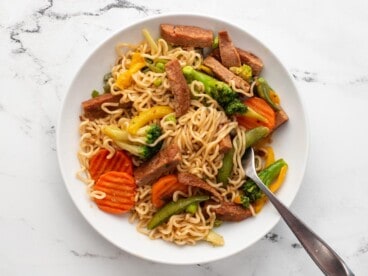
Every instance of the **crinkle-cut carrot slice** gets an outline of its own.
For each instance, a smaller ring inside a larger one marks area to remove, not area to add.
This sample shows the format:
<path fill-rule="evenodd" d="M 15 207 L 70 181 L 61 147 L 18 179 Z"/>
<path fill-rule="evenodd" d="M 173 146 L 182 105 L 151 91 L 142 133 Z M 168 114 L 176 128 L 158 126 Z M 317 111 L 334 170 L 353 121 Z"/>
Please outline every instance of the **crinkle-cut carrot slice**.
<path fill-rule="evenodd" d="M 133 174 L 133 166 L 131 158 L 126 154 L 122 151 L 116 151 L 112 158 L 108 159 L 109 151 L 105 149 L 101 149 L 91 158 L 89 166 L 89 172 L 92 178 L 96 182 L 102 174 L 110 171 L 114 171 L 125 172 L 131 175 Z"/>
<path fill-rule="evenodd" d="M 102 192 L 107 195 L 101 199 L 93 198 L 99 208 L 104 211 L 109 213 L 116 214 L 120 214 L 128 212 L 134 206 L 135 202 L 136 185 L 133 177 L 129 174 L 125 172 L 111 171 L 100 176 L 93 188 L 93 190 Z"/>

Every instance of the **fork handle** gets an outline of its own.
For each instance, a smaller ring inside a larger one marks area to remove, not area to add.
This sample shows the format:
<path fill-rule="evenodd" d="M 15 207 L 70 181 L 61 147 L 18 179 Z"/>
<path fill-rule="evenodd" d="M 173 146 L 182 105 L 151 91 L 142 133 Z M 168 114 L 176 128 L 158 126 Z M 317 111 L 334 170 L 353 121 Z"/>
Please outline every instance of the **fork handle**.
<path fill-rule="evenodd" d="M 263 183 L 256 174 L 250 178 L 256 183 L 267 196 L 279 213 L 313 260 L 326 275 L 354 275 L 354 273 L 350 270 L 346 264 L 328 244 L 324 241 L 298 218 L 281 202 L 273 194 Z"/>

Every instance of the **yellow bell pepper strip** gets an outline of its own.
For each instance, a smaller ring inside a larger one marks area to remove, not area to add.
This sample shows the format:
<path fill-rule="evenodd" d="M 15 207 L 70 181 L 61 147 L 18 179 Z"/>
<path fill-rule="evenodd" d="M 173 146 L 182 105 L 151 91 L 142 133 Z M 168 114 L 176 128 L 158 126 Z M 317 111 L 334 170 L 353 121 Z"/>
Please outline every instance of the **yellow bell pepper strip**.
<path fill-rule="evenodd" d="M 149 122 L 155 119 L 159 119 L 169 114 L 174 112 L 174 111 L 171 107 L 167 106 L 155 106 L 141 112 L 136 116 L 132 118 L 127 128 L 128 132 L 133 135 L 137 133 L 138 130 Z"/>
<path fill-rule="evenodd" d="M 270 93 L 270 97 L 275 104 L 280 105 L 281 101 L 279 96 L 275 91 L 271 90 Z"/>
<path fill-rule="evenodd" d="M 281 168 L 280 173 L 278 177 L 269 187 L 270 191 L 274 193 L 280 188 L 285 179 L 288 166 L 286 165 Z M 259 213 L 267 201 L 267 197 L 263 194 L 261 198 L 255 201 L 255 202 L 253 205 L 254 211 L 257 213 Z"/>
<path fill-rule="evenodd" d="M 286 165 L 282 167 L 279 175 L 276 181 L 274 182 L 270 185 L 270 189 L 273 193 L 277 191 L 281 186 L 285 179 L 288 167 L 287 165 Z"/>
<path fill-rule="evenodd" d="M 266 153 L 267 151 L 265 163 L 265 167 L 267 167 L 273 163 L 275 162 L 275 155 L 272 147 L 268 146 L 266 148 L 265 146 Z"/>
<path fill-rule="evenodd" d="M 128 87 L 132 84 L 132 75 L 140 70 L 147 65 L 144 59 L 141 55 L 140 53 L 136 52 L 132 55 L 131 65 L 130 63 L 129 69 L 119 74 L 116 81 L 116 85 L 121 89 L 124 89 Z"/>

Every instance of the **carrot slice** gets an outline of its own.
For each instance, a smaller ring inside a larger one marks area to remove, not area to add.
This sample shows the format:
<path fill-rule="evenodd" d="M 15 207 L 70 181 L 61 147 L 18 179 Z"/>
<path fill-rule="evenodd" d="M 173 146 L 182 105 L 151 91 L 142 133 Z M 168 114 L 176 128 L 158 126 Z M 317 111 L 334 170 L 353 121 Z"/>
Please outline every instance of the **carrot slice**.
<path fill-rule="evenodd" d="M 136 184 L 134 179 L 132 176 L 125 172 L 110 171 L 100 176 L 97 182 L 92 189 L 103 192 L 107 195 L 101 199 L 93 198 L 99 208 L 104 211 L 109 213 L 116 214 L 121 214 L 127 212 L 134 206 L 135 202 Z"/>
<path fill-rule="evenodd" d="M 263 126 L 268 127 L 272 132 L 272 128 L 273 130 L 275 126 L 275 121 L 276 115 L 275 111 L 268 105 L 266 101 L 261 98 L 257 97 L 251 97 L 244 101 L 245 104 L 263 116 L 267 119 L 267 122 L 262 122 L 255 118 L 251 118 L 244 116 L 237 116 L 237 120 L 239 124 L 240 125 L 247 129 L 251 129 L 259 126 Z"/>
<path fill-rule="evenodd" d="M 92 178 L 97 181 L 101 175 L 107 172 L 112 171 L 116 171 L 125 172 L 133 176 L 133 166 L 131 158 L 126 154 L 122 151 L 116 151 L 112 158 L 108 159 L 107 157 L 109 153 L 109 151 L 105 149 L 101 149 L 91 158 L 89 166 L 89 172 Z"/>
<path fill-rule="evenodd" d="M 157 182 L 155 182 L 152 186 L 152 193 L 151 197 L 153 205 L 157 208 L 159 208 L 163 206 L 166 202 L 167 201 L 172 199 L 172 196 L 175 191 L 179 191 L 186 192 L 188 191 L 188 186 L 183 184 L 179 183 L 177 176 L 173 174 L 172 174 L 161 177 Z"/>

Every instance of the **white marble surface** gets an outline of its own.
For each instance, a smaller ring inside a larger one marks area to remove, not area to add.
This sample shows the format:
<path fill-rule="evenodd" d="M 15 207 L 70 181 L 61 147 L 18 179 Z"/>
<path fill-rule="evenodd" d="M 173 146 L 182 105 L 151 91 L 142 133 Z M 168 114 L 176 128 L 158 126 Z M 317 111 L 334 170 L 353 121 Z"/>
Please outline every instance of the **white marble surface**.
<path fill-rule="evenodd" d="M 248 249 L 230 258 L 208 264 L 181 266 L 157 264 L 134 257 L 120 250 L 98 235 L 82 217 L 71 201 L 62 181 L 56 158 L 55 137 L 56 123 L 62 100 L 77 68 L 95 46 L 114 31 L 136 20 L 154 14 L 170 12 L 196 12 L 217 16 L 241 25 L 255 35 L 278 55 L 295 78 L 308 112 L 311 134 L 310 157 L 302 187 L 291 207 L 299 216 L 336 249 L 357 275 L 368 275 L 368 184 L 367 173 L 368 97 L 368 3 L 364 0 L 348 1 L 236 1 L 242 4 L 229 5 L 230 1 L 205 1 L 189 0 L 183 1 L 57 0 L 2 0 L 0 4 L 0 108 L 1 137 L 0 150 L 0 185 L 1 189 L 0 212 L 0 275 L 253 275 L 322 275 L 282 221 L 268 235 Z"/>

